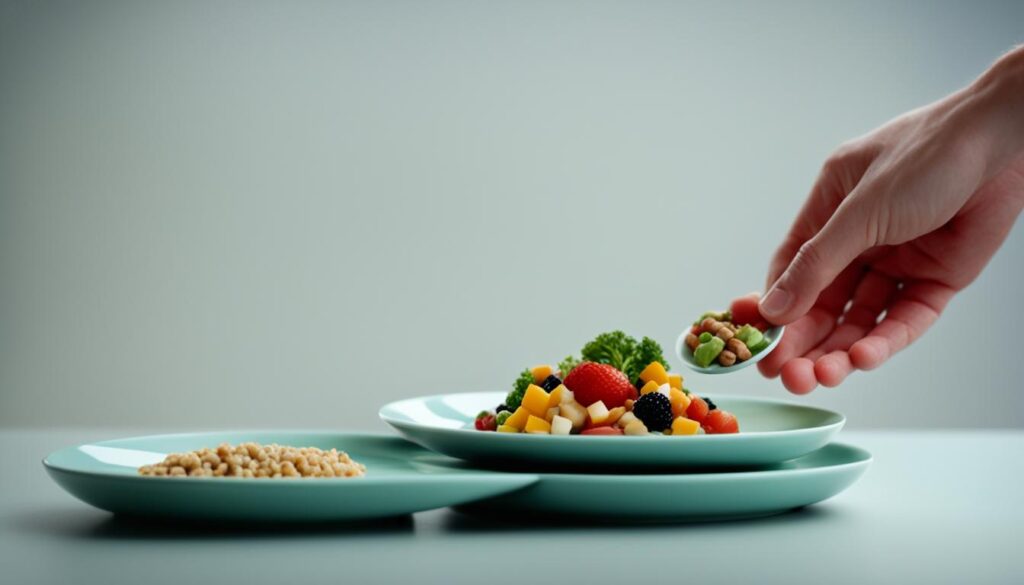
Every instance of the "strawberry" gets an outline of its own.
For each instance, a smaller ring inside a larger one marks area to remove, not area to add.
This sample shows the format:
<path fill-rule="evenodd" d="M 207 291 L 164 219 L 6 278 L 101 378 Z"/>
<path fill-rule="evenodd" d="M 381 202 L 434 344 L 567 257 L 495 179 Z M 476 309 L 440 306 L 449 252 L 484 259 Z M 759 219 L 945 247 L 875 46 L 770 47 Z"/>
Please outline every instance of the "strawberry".
<path fill-rule="evenodd" d="M 638 394 L 636 389 L 623 372 L 609 365 L 590 362 L 583 362 L 574 368 L 564 380 L 565 386 L 573 392 L 576 401 L 585 406 L 601 401 L 610 409 L 621 406 L 629 399 L 635 400 Z"/>

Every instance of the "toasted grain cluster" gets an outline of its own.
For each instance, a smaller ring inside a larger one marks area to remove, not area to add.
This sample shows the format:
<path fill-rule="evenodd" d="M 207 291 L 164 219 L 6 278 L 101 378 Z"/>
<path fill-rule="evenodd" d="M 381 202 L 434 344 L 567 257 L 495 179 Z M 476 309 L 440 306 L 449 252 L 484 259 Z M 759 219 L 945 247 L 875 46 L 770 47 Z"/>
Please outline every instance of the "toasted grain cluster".
<path fill-rule="evenodd" d="M 313 447 L 299 448 L 274 444 L 264 445 L 249 442 L 233 446 L 226 443 L 220 445 L 215 449 L 206 448 L 186 453 L 169 454 L 161 463 L 139 467 L 139 474 L 146 476 L 270 478 L 360 477 L 365 474 L 365 466 L 354 461 L 344 452 L 333 449 L 326 451 Z"/>

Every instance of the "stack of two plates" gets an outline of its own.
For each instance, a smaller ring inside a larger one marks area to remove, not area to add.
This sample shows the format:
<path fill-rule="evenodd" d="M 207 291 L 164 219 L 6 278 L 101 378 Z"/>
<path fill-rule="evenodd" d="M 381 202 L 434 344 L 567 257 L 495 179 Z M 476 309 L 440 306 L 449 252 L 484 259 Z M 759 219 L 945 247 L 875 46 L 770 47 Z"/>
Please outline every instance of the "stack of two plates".
<path fill-rule="evenodd" d="M 715 403 L 739 417 L 742 433 L 734 435 L 658 436 L 560 436 L 493 433 L 472 430 L 475 414 L 502 401 L 501 392 L 440 395 L 399 401 L 381 408 L 380 417 L 414 442 L 387 436 L 330 432 L 244 432 L 149 436 L 80 445 L 53 453 L 43 462 L 48 472 L 66 491 L 94 506 L 117 513 L 187 519 L 255 521 L 335 521 L 379 518 L 450 506 L 474 513 L 500 512 L 504 518 L 572 516 L 607 522 L 631 522 L 713 520 L 769 515 L 813 504 L 835 495 L 854 483 L 870 464 L 871 456 L 859 448 L 829 442 L 845 422 L 841 415 L 826 410 L 761 399 L 713 396 Z M 287 479 L 179 478 L 138 476 L 137 467 L 160 461 L 169 453 L 250 441 L 343 450 L 367 467 L 366 477 L 343 479 Z"/>

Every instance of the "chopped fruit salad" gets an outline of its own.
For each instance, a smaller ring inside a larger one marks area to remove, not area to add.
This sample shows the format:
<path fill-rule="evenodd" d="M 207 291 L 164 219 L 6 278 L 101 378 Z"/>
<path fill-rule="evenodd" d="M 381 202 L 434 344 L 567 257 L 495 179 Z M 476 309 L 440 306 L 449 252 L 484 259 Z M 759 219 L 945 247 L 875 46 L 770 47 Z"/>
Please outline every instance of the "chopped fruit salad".
<path fill-rule="evenodd" d="M 733 414 L 720 410 L 709 398 L 701 398 L 684 387 L 682 375 L 669 373 L 660 345 L 646 336 L 639 342 L 619 331 L 600 335 L 584 347 L 579 359 L 570 355 L 556 366 L 540 365 L 523 371 L 514 383 L 505 401 L 493 411 L 482 411 L 476 418 L 474 425 L 477 430 L 486 431 L 562 435 L 645 435 L 653 433 L 668 435 L 739 433 L 738 421 Z"/>
<path fill-rule="evenodd" d="M 693 324 L 690 331 L 685 337 L 685 345 L 692 354 L 697 366 L 705 368 L 714 363 L 727 367 L 748 360 L 768 347 L 772 341 L 765 333 L 769 327 L 757 311 L 756 304 L 742 303 L 738 301 L 728 310 L 719 312 L 713 311 L 705 312 Z"/>

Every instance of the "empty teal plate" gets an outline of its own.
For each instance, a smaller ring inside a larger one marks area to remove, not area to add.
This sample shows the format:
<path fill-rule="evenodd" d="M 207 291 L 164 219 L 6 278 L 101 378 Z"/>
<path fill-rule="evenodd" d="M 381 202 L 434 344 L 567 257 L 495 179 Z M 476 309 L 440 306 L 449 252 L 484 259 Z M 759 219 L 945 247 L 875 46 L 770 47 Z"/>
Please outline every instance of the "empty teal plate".
<path fill-rule="evenodd" d="M 236 432 L 148 436 L 86 444 L 54 452 L 42 462 L 53 479 L 65 490 L 86 503 L 111 512 L 135 515 L 210 520 L 281 521 L 347 521 L 395 516 L 468 502 L 518 489 L 537 480 L 535 475 L 499 473 L 469 469 L 462 463 L 434 454 L 400 438 L 359 434 L 292 432 Z M 139 466 L 161 461 L 166 454 L 247 441 L 342 450 L 367 467 L 366 476 L 357 478 L 264 479 L 142 477 L 136 472 Z"/>
<path fill-rule="evenodd" d="M 556 522 L 555 517 L 579 517 L 604 523 L 711 521 L 756 517 L 775 514 L 817 503 L 836 495 L 854 483 L 865 472 L 871 461 L 871 455 L 863 449 L 841 444 L 831 444 L 813 453 L 792 461 L 751 471 L 715 473 L 625 475 L 605 474 L 541 474 L 538 482 L 521 490 L 458 508 L 469 513 L 499 514 L 503 521 L 535 522 L 537 518 L 545 522 Z"/>
<path fill-rule="evenodd" d="M 725 435 L 663 436 L 561 436 L 481 432 L 473 429 L 473 419 L 478 412 L 495 408 L 506 396 L 500 391 L 429 396 L 404 400 L 385 405 L 380 411 L 381 418 L 409 438 L 437 452 L 486 465 L 504 463 L 635 468 L 690 468 L 729 467 L 772 464 L 802 456 L 822 447 L 840 430 L 846 420 L 842 415 L 828 410 L 767 399 L 724 396 L 711 396 L 719 407 L 737 415 L 741 433 Z"/>

